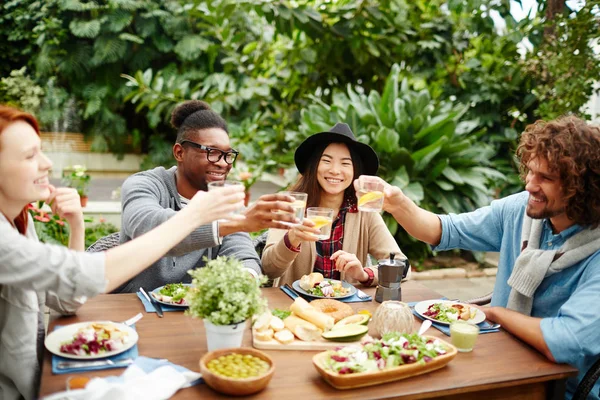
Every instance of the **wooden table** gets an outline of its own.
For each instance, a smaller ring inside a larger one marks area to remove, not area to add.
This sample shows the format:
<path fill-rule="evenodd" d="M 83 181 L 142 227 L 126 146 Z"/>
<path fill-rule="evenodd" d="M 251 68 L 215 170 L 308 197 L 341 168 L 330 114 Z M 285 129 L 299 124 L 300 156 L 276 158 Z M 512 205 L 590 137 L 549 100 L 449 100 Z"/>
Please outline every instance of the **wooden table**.
<path fill-rule="evenodd" d="M 460 353 L 446 367 L 431 373 L 391 383 L 354 390 L 337 390 L 327 384 L 316 371 L 311 360 L 316 351 L 266 351 L 273 359 L 276 365 L 275 374 L 267 389 L 253 397 L 281 399 L 380 399 L 384 398 L 419 399 L 429 398 L 446 399 L 535 399 L 564 398 L 564 384 L 567 377 L 576 375 L 577 370 L 567 365 L 552 363 L 535 350 L 506 332 L 500 332 L 480 335 L 474 351 L 470 353 Z M 180 312 L 166 312 L 164 318 L 160 319 L 153 313 L 147 313 L 136 325 L 140 338 L 138 343 L 140 355 L 166 359 L 197 372 L 199 359 L 207 352 L 203 323 Z M 49 332 L 57 322 L 62 325 L 78 322 L 107 319 L 121 321 L 145 310 L 135 294 L 102 295 L 92 299 L 80 309 L 76 316 L 60 318 L 50 322 Z M 51 355 L 47 350 L 44 359 L 40 396 L 64 390 L 67 377 L 76 374 L 53 375 L 51 371 Z M 403 301 L 417 301 L 440 298 L 439 294 L 414 281 L 403 283 Z M 175 399 L 224 398 L 205 385 L 201 384 L 194 387 L 179 391 Z M 277 288 L 263 289 L 271 308 L 287 308 L 292 300 Z M 121 375 L 123 368 L 82 373 L 93 376 Z M 366 309 L 374 311 L 380 303 L 371 302 L 367 303 L 350 303 L 355 310 Z M 244 337 L 244 346 L 251 346 L 251 333 L 249 327 Z M 450 339 L 432 327 L 427 333 L 448 340 Z M 374 294 L 374 289 L 367 289 L 368 294 Z M 421 323 L 415 317 L 415 326 Z"/>

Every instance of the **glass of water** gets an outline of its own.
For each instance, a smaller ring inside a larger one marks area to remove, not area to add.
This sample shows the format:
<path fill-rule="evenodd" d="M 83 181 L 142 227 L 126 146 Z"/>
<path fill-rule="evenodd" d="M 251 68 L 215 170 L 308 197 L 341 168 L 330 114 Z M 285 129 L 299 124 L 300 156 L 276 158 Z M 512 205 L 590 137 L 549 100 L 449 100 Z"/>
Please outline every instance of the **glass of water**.
<path fill-rule="evenodd" d="M 223 187 L 234 186 L 243 186 L 243 183 L 239 181 L 229 180 L 225 180 L 223 181 L 209 182 L 207 186 L 208 186 L 208 191 L 214 190 L 214 189 Z M 242 206 L 230 214 L 233 215 L 237 215 L 242 214 L 245 210 L 245 208 L 242 204 Z"/>
<path fill-rule="evenodd" d="M 378 177 L 372 176 L 361 176 L 359 179 L 359 188 L 356 194 L 357 196 L 357 207 L 359 211 L 366 212 L 381 212 L 382 210 L 384 199 L 384 185 Z"/>
<path fill-rule="evenodd" d="M 302 223 L 304 217 L 308 194 L 300 192 L 285 191 L 279 193 L 290 196 L 295 199 L 291 206 L 294 210 L 294 216 L 297 220 L 297 223 L 292 223 L 283 221 L 279 221 L 283 224 L 291 227 Z"/>
<path fill-rule="evenodd" d="M 319 240 L 325 240 L 330 238 L 333 219 L 334 210 L 330 208 L 316 207 L 309 207 L 306 212 L 307 213 L 306 218 L 310 220 L 315 224 L 314 228 L 320 230 L 320 234 L 317 235 Z"/>

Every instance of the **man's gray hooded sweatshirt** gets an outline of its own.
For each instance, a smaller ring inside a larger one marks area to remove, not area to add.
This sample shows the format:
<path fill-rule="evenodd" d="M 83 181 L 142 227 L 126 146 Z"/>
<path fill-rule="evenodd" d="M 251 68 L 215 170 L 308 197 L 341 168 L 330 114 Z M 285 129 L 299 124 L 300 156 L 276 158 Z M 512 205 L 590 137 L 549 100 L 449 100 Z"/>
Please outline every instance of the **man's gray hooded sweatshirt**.
<path fill-rule="evenodd" d="M 243 262 L 244 266 L 259 274 L 261 273 L 260 260 L 247 233 L 236 233 L 224 236 L 220 245 L 216 222 L 199 227 L 158 261 L 128 282 L 114 291 L 118 293 L 137 292 L 141 286 L 150 290 L 168 283 L 191 282 L 191 278 L 187 271 L 194 268 L 199 268 L 205 265 L 203 258 L 213 259 L 219 256 L 232 256 Z M 177 191 L 175 174 L 178 167 L 173 167 L 167 170 L 161 166 L 151 170 L 134 174 L 125 181 L 122 187 L 122 223 L 119 241 L 123 243 L 140 236 L 174 216 L 176 212 L 182 208 L 180 197 Z"/>

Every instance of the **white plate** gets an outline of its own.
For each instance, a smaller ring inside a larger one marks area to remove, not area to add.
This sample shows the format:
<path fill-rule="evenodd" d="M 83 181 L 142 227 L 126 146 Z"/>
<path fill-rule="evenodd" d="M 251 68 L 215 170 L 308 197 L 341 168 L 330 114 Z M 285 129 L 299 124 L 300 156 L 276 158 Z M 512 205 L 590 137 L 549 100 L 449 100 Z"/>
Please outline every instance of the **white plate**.
<path fill-rule="evenodd" d="M 53 354 L 66 358 L 84 360 L 89 360 L 109 357 L 123 352 L 133 347 L 137 342 L 139 337 L 136 331 L 132 328 L 124 324 L 108 321 L 89 321 L 69 325 L 59 328 L 47 335 L 44 343 L 46 348 Z M 128 333 L 128 338 L 121 349 L 94 355 L 75 355 L 61 352 L 60 348 L 63 343 L 71 341 L 78 330 L 83 327 L 89 326 L 94 323 L 112 323 L 120 330 Z"/>
<path fill-rule="evenodd" d="M 465 321 L 471 324 L 477 324 L 485 321 L 486 317 L 483 311 L 475 307 L 470 306 L 470 305 L 458 302 L 446 300 L 425 300 L 427 301 L 422 301 L 416 304 L 414 308 L 417 313 L 422 317 L 441 324 L 450 325 L 450 323 L 443 321 L 437 320 L 423 314 L 428 310 L 429 306 L 433 304 L 440 303 L 450 306 L 454 304 L 461 304 L 469 307 L 476 310 L 476 314 L 475 317 Z"/>
<path fill-rule="evenodd" d="M 294 281 L 292 285 L 293 289 L 299 293 L 313 298 L 320 299 L 342 299 L 347 298 L 353 296 L 356 292 L 356 288 L 348 282 L 330 279 L 325 278 L 327 279 L 323 279 L 331 282 L 334 284 L 340 282 L 344 288 L 350 289 L 349 293 L 343 296 L 333 297 L 325 297 L 312 294 L 306 291 L 300 287 L 300 280 Z"/>
<path fill-rule="evenodd" d="M 164 305 L 176 307 L 180 307 L 185 308 L 189 307 L 189 304 L 180 304 L 165 302 L 153 296 L 153 293 L 158 294 L 159 294 L 159 291 L 165 286 L 161 286 L 151 291 L 149 295 L 154 297 L 155 300 L 160 303 Z M 191 288 L 193 284 L 184 283 L 183 285 Z"/>

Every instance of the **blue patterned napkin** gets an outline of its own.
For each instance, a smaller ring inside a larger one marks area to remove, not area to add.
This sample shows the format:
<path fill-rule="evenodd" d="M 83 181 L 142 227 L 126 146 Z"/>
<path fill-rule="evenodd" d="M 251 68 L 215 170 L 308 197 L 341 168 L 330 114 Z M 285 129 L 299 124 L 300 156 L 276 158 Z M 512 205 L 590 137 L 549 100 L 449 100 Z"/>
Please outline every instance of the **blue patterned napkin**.
<path fill-rule="evenodd" d="M 483 334 L 495 332 L 499 332 L 499 329 L 488 329 L 492 326 L 486 320 L 476 325 L 478 325 L 480 329 L 480 334 Z M 442 324 L 432 321 L 432 326 L 434 327 L 446 335 L 450 337 L 450 329 L 449 325 Z M 421 320 L 426 319 L 419 314 L 418 314 L 414 308 L 414 306 L 419 302 L 410 302 L 407 303 L 410 307 L 414 315 Z M 444 297 L 442 300 L 446 300 Z"/>
<path fill-rule="evenodd" d="M 153 305 L 138 291 L 136 294 L 143 304 L 146 312 L 153 312 L 155 313 L 156 311 Z M 165 305 L 166 304 L 161 303 L 161 307 L 164 312 L 177 311 L 184 311 L 188 308 L 184 307 L 181 307 Z M 148 292 L 148 295 L 151 296 L 150 292 Z"/>
<path fill-rule="evenodd" d="M 78 372 L 101 370 L 127 367 L 129 365 L 109 365 L 62 369 L 58 369 L 58 363 L 64 361 L 74 361 L 78 362 L 80 361 L 84 362 L 87 360 L 75 360 L 52 354 L 52 370 L 53 374 L 64 374 Z M 102 358 L 99 360 L 109 359 L 116 363 L 119 361 L 131 358 L 135 360 L 139 356 L 137 342 L 133 347 L 122 353 L 110 357 Z M 63 327 L 58 325 L 54 327 L 54 330 Z M 130 327 L 135 330 L 135 324 Z M 97 359 L 88 361 L 97 361 Z"/>
<path fill-rule="evenodd" d="M 334 299 L 345 303 L 362 302 L 369 302 L 373 300 L 371 296 L 367 296 L 366 298 L 361 298 L 356 294 L 360 291 L 357 288 L 357 292 L 352 296 L 346 298 L 340 299 Z M 291 298 L 294 299 L 299 295 L 303 298 L 309 302 L 316 299 L 314 298 L 303 295 L 291 290 L 287 287 L 283 286 L 280 286 L 280 289 Z"/>

